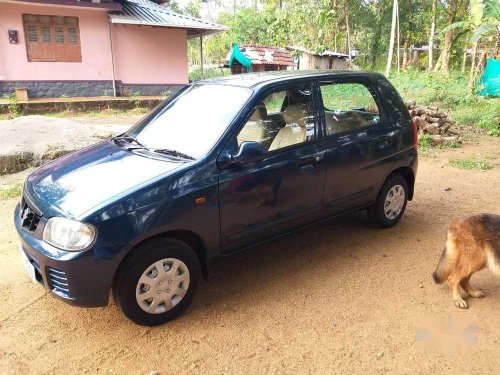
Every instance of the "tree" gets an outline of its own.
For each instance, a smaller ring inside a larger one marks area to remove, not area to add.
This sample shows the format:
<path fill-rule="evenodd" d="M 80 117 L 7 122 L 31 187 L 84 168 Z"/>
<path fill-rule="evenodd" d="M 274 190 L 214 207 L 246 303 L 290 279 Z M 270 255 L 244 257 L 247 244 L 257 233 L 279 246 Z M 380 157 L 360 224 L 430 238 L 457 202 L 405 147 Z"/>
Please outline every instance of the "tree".
<path fill-rule="evenodd" d="M 469 75 L 469 86 L 473 87 L 477 73 L 478 67 L 482 59 L 480 59 L 476 65 L 476 59 L 479 41 L 483 38 L 491 33 L 496 33 L 497 45 L 500 32 L 500 6 L 498 2 L 494 0 L 470 0 L 470 7 L 469 16 L 463 21 L 456 22 L 449 25 L 441 31 L 447 33 L 457 29 L 461 29 L 473 33 L 469 40 L 472 45 L 472 50 L 471 63 Z M 465 65 L 466 51 L 464 52 L 463 68 Z"/>
<path fill-rule="evenodd" d="M 393 0 L 392 20 L 389 47 L 388 57 L 386 67 L 385 75 L 389 77 L 390 70 L 392 63 L 394 48 L 394 42 L 396 29 L 397 9 L 398 5 L 397 0 Z"/>
<path fill-rule="evenodd" d="M 433 59 L 434 39 L 435 35 L 436 19 L 437 4 L 437 0 L 432 0 L 432 9 L 431 22 L 431 26 L 429 40 L 428 66 L 428 70 L 432 72 L 433 66 Z"/>
<path fill-rule="evenodd" d="M 439 71 L 449 75 L 449 65 L 452 47 L 454 30 L 450 29 L 445 32 L 444 38 L 443 45 L 440 58 L 440 65 L 436 64 L 434 71 Z M 455 22 L 458 9 L 459 5 L 459 0 L 450 0 L 446 8 L 447 18 L 447 24 L 451 25 Z"/>

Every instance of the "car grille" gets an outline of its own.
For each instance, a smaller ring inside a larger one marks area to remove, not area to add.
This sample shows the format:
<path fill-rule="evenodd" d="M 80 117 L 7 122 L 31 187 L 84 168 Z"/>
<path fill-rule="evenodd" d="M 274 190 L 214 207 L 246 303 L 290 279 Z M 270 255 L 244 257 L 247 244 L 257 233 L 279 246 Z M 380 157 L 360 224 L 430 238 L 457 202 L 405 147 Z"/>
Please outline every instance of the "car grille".
<path fill-rule="evenodd" d="M 51 267 L 48 267 L 48 279 L 49 277 L 51 287 L 54 292 L 57 292 L 62 293 L 67 295 L 69 294 L 69 290 L 67 278 L 65 272 L 55 269 Z"/>
<path fill-rule="evenodd" d="M 35 212 L 33 208 L 28 205 L 27 201 L 23 197 L 21 200 L 21 209 L 20 211 L 21 227 L 25 230 L 31 233 L 34 233 L 40 221 L 41 215 Z"/>

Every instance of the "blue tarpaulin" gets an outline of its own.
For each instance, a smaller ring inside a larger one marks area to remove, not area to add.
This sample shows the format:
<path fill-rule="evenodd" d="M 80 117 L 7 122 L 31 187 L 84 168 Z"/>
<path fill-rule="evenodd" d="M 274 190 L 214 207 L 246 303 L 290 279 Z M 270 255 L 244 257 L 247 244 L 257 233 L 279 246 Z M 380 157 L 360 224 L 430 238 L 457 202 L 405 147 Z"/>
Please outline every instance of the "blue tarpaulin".
<path fill-rule="evenodd" d="M 496 60 L 491 58 L 487 60 L 486 66 L 480 81 L 478 82 L 478 86 L 480 89 L 479 95 L 483 96 L 487 96 L 500 97 L 500 60 Z"/>

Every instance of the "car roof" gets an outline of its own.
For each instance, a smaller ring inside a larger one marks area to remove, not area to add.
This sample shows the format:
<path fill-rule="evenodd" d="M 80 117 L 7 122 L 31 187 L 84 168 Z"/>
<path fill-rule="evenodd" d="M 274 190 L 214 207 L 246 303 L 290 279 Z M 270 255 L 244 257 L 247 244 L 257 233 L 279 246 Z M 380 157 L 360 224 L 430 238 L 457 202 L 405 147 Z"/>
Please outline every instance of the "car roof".
<path fill-rule="evenodd" d="M 378 73 L 359 71 L 346 71 L 324 70 L 285 70 L 283 71 L 275 71 L 251 73 L 246 73 L 206 79 L 194 82 L 197 84 L 221 84 L 245 87 L 254 87 L 268 84 L 269 83 L 284 82 L 298 80 L 306 78 L 315 79 L 319 78 L 324 79 L 343 77 L 362 77 L 370 79 L 379 79 L 383 76 Z"/>

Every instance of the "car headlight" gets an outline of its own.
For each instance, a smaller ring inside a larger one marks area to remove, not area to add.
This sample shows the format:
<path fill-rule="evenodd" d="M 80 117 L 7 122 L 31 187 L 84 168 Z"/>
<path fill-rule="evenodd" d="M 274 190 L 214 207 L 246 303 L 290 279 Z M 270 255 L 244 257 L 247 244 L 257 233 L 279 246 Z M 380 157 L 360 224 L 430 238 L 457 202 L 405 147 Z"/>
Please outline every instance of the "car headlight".
<path fill-rule="evenodd" d="M 94 242 L 96 235 L 96 229 L 92 225 L 65 218 L 57 217 L 53 217 L 48 220 L 45 226 L 43 234 L 43 240 L 48 243 L 58 248 L 68 251 L 84 251 Z"/>

